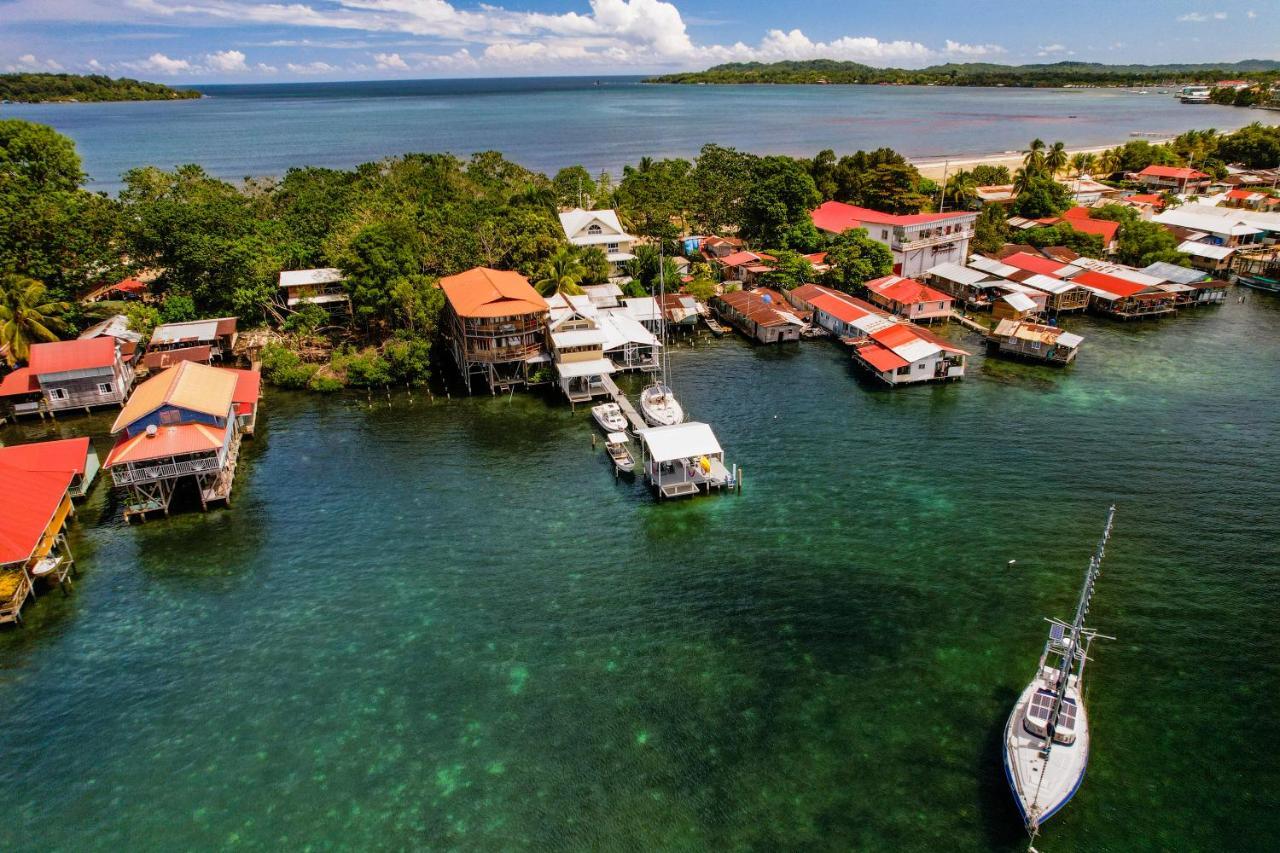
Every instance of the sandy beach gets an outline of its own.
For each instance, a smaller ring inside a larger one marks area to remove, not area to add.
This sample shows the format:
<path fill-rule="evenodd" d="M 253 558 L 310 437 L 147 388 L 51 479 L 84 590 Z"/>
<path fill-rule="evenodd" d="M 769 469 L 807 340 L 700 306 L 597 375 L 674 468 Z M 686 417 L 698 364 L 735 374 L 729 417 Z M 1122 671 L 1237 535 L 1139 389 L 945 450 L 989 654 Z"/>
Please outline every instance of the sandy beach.
<path fill-rule="evenodd" d="M 1022 165 L 1024 154 L 1020 151 L 974 156 L 958 156 L 954 158 L 934 158 L 911 160 L 922 176 L 937 180 L 942 178 L 945 173 L 950 174 L 979 165 L 1004 166 L 1012 171 Z M 1152 144 L 1163 144 L 1173 141 L 1174 137 L 1151 138 L 1147 137 L 1130 137 L 1109 145 L 1072 148 L 1068 149 L 1070 156 L 1079 153 L 1090 153 L 1097 154 L 1130 141 L 1141 139 Z"/>

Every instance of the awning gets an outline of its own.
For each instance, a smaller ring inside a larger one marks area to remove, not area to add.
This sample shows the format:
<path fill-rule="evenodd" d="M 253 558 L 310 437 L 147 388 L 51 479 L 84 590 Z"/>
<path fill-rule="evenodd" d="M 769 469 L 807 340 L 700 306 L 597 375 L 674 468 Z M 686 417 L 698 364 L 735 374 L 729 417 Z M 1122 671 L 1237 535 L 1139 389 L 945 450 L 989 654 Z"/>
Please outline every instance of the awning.
<path fill-rule="evenodd" d="M 558 349 L 570 347 L 591 346 L 603 345 L 607 339 L 604 332 L 597 328 L 592 329 L 581 329 L 553 332 L 551 337 L 554 347 Z"/>
<path fill-rule="evenodd" d="M 610 359 L 603 358 L 583 361 L 565 362 L 556 362 L 557 371 L 562 379 L 567 379 L 612 374 L 616 370 Z"/>
<path fill-rule="evenodd" d="M 909 362 L 899 356 L 892 351 L 878 344 L 871 344 L 855 349 L 855 356 L 866 362 L 874 369 L 880 372 L 885 372 L 908 366 Z"/>
<path fill-rule="evenodd" d="M 682 424 L 644 429 L 636 432 L 645 446 L 648 457 L 658 463 L 722 454 L 722 450 L 710 426 L 700 422 L 688 422 Z"/>
<path fill-rule="evenodd" d="M 1231 247 L 1213 245 L 1209 244 L 1190 241 L 1185 241 L 1177 247 L 1177 251 L 1196 256 L 1216 260 L 1225 260 L 1235 253 L 1236 249 Z"/>

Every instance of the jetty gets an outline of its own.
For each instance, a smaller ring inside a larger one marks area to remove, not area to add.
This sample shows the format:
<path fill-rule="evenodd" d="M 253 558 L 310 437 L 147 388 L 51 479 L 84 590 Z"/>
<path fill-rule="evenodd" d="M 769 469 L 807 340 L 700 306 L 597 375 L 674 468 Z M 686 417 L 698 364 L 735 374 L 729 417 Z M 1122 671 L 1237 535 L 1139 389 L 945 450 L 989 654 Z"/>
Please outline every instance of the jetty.
<path fill-rule="evenodd" d="M 616 384 L 610 376 L 606 375 L 602 377 L 603 387 L 613 402 L 617 404 L 628 422 L 632 431 L 637 434 L 641 430 L 646 429 L 647 425 L 639 413 L 631 403 L 627 397 Z"/>

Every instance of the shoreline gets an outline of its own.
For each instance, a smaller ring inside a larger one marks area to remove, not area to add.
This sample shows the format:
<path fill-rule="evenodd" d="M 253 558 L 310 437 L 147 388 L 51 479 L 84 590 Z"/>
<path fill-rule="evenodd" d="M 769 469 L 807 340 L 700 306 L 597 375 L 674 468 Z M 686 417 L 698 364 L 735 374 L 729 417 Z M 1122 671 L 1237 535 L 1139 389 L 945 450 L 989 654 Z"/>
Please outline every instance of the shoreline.
<path fill-rule="evenodd" d="M 909 162 L 916 167 L 922 177 L 938 180 L 943 177 L 944 172 L 948 175 L 980 165 L 1005 166 L 1011 171 L 1021 166 L 1024 154 L 1020 151 L 1011 153 L 1003 152 L 981 155 L 961 155 L 954 157 L 908 158 Z M 1152 137 L 1130 137 L 1122 142 L 1106 145 L 1067 148 L 1068 157 L 1078 153 L 1098 154 L 1131 141 L 1143 140 L 1153 145 L 1169 144 L 1176 136 L 1150 138 Z"/>

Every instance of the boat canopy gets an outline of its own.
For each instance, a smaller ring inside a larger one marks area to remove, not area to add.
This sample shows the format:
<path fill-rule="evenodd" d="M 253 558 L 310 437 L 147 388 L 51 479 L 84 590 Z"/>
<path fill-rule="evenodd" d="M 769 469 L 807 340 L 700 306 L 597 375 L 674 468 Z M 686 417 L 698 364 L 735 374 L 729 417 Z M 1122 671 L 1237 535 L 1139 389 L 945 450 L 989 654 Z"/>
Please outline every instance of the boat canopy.
<path fill-rule="evenodd" d="M 656 462 L 661 463 L 704 456 L 722 455 L 723 451 L 709 425 L 699 422 L 688 422 L 681 424 L 644 429 L 637 432 L 645 446 L 649 457 Z"/>
<path fill-rule="evenodd" d="M 626 433 L 620 432 L 611 432 L 607 434 L 607 439 L 609 443 L 618 444 L 623 444 L 628 442 L 629 438 Z"/>

